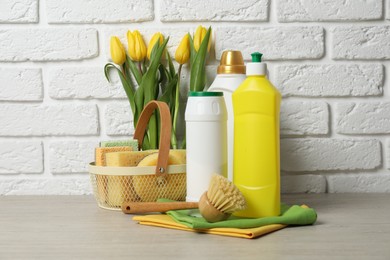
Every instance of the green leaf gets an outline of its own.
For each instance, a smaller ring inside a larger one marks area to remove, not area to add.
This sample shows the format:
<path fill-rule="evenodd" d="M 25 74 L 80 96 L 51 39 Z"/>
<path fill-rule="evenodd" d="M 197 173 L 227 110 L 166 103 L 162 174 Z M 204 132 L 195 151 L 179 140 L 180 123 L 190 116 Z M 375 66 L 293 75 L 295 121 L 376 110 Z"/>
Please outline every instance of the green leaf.
<path fill-rule="evenodd" d="M 134 125 L 135 127 L 137 123 L 140 115 L 143 109 L 144 105 L 144 91 L 142 86 L 139 86 L 135 92 L 134 99 L 135 104 L 135 108 L 133 112 L 134 118 Z"/>
<path fill-rule="evenodd" d="M 211 27 L 209 27 L 196 56 L 193 62 L 191 70 L 190 83 L 190 90 L 193 91 L 203 91 L 206 84 L 205 69 L 207 50 L 211 32 Z"/>
<path fill-rule="evenodd" d="M 169 39 L 168 37 L 161 45 L 157 44 L 154 47 L 151 55 L 151 59 L 150 63 L 149 68 L 142 78 L 142 81 L 139 87 L 140 91 L 140 96 L 137 95 L 138 91 L 137 91 L 135 96 L 136 98 L 136 103 L 141 101 L 141 94 L 143 94 L 142 98 L 143 100 L 142 107 L 152 100 L 156 98 L 158 91 L 157 71 L 159 67 L 162 55 L 165 48 Z M 158 145 L 157 120 L 155 112 L 150 119 L 148 127 L 148 135 L 149 139 L 150 149 L 158 149 Z"/>
<path fill-rule="evenodd" d="M 177 75 L 175 75 L 175 76 L 167 85 L 164 92 L 162 94 L 158 99 L 160 101 L 162 101 L 168 104 L 169 106 L 172 99 L 172 93 L 174 90 L 175 85 L 176 87 L 177 81 Z"/>
<path fill-rule="evenodd" d="M 169 73 L 172 79 L 176 74 L 175 68 L 170 55 L 168 51 L 165 53 L 167 53 L 167 57 L 169 69 Z"/>
<path fill-rule="evenodd" d="M 126 63 L 126 69 L 129 69 L 132 73 L 138 85 L 140 85 L 140 84 L 142 80 L 142 75 L 141 73 L 134 62 L 126 55 L 126 60 L 125 65 Z"/>
<path fill-rule="evenodd" d="M 127 78 L 125 78 L 121 70 L 114 65 L 114 64 L 109 63 L 105 65 L 104 70 L 105 75 L 108 81 L 111 83 L 109 76 L 109 72 L 111 69 L 115 69 L 117 72 L 120 78 L 121 82 L 129 101 L 131 109 L 134 114 L 135 110 L 135 98 L 134 87 L 132 84 L 131 79 Z"/>
<path fill-rule="evenodd" d="M 195 59 L 195 57 L 197 53 L 195 49 L 192 36 L 188 33 L 189 37 L 190 47 L 190 65 L 192 66 L 193 63 Z"/>

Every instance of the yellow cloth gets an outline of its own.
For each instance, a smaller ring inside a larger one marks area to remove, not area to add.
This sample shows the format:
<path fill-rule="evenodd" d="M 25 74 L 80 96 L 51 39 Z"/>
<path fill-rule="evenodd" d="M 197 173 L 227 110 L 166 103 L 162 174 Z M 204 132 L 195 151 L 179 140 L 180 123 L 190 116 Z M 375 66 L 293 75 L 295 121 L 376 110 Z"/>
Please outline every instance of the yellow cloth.
<path fill-rule="evenodd" d="M 273 224 L 255 228 L 244 229 L 234 228 L 222 228 L 200 229 L 195 229 L 189 228 L 182 224 L 175 222 L 169 215 L 154 215 L 136 216 L 132 219 L 139 222 L 139 224 L 160 227 L 169 228 L 187 231 L 198 232 L 220 235 L 236 237 L 245 238 L 254 238 L 276 231 L 286 227 L 288 225 L 278 224 Z"/>

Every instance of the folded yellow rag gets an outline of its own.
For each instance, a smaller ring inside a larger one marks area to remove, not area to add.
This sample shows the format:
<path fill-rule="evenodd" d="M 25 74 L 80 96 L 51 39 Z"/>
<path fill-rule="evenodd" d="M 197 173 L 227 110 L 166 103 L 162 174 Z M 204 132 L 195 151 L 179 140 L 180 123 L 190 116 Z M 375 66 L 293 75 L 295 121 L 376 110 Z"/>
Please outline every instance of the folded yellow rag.
<path fill-rule="evenodd" d="M 221 228 L 199 229 L 193 229 L 186 226 L 182 224 L 175 222 L 170 216 L 166 215 L 147 215 L 143 216 L 136 216 L 132 219 L 139 222 L 139 224 L 160 227 L 169 228 L 187 231 L 198 232 L 212 234 L 228 236 L 246 238 L 255 238 L 272 232 L 283 228 L 287 226 L 282 224 L 273 224 L 265 226 L 254 228 L 245 229 L 233 228 Z"/>
<path fill-rule="evenodd" d="M 167 215 L 147 215 L 143 216 L 136 216 L 132 219 L 139 222 L 139 224 L 152 226 L 169 228 L 187 231 L 198 232 L 212 234 L 228 236 L 246 238 L 254 238 L 276 231 L 288 226 L 285 224 L 271 224 L 258 227 L 250 228 L 237 228 L 217 227 L 204 229 L 202 228 L 198 229 L 191 228 L 183 224 L 176 222 L 171 216 Z M 308 208 L 306 205 L 302 205 L 301 208 Z"/>

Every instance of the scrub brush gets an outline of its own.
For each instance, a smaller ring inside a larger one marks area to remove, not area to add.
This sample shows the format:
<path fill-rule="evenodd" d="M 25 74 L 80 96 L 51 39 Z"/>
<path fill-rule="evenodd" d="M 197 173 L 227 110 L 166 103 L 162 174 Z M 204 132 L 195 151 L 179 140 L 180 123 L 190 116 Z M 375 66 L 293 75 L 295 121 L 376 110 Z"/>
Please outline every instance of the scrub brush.
<path fill-rule="evenodd" d="M 122 205 L 122 211 L 125 213 L 131 213 L 164 212 L 172 210 L 199 208 L 201 215 L 209 222 L 215 222 L 225 220 L 235 211 L 244 210 L 246 206 L 245 198 L 235 185 L 220 175 L 214 175 L 211 179 L 208 191 L 205 192 L 201 197 L 199 203 L 195 202 L 150 202 L 124 202 Z"/>

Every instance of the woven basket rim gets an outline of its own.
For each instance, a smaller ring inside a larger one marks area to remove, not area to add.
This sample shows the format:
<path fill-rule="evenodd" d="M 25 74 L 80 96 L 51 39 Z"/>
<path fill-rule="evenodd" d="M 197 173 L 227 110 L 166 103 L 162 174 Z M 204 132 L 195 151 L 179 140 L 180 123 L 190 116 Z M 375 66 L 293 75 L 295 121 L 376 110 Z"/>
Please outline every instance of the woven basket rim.
<path fill-rule="evenodd" d="M 102 166 L 96 166 L 94 162 L 89 163 L 89 173 L 97 175 L 116 176 L 126 176 L 149 175 L 155 175 L 156 166 L 142 166 L 124 167 Z M 179 164 L 177 165 L 169 165 L 167 169 L 166 173 L 171 174 L 186 173 L 186 164 Z"/>

